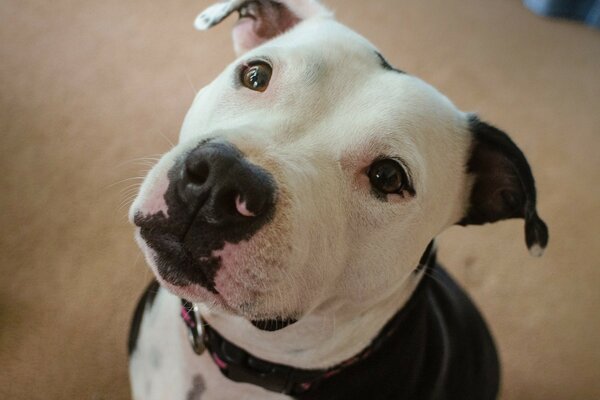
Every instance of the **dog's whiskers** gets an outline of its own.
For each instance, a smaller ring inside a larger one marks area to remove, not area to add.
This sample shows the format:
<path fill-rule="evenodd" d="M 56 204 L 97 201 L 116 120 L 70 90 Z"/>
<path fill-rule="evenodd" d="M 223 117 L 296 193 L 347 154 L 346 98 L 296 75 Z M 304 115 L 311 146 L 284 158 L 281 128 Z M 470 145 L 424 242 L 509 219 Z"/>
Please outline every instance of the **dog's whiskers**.
<path fill-rule="evenodd" d="M 123 193 L 122 195 L 122 199 L 120 203 L 121 204 L 126 203 L 134 199 L 137 195 L 139 187 L 137 188 L 131 188 L 127 193 Z"/>
<path fill-rule="evenodd" d="M 124 197 L 126 198 L 131 196 L 132 195 L 137 195 L 137 194 L 139 190 L 142 185 L 142 182 L 136 182 L 138 183 L 133 183 L 124 188 L 119 192 L 120 196 Z"/>
<path fill-rule="evenodd" d="M 135 176 L 137 177 L 132 177 L 126 178 L 110 184 L 104 187 L 103 190 L 106 190 L 116 186 L 120 184 L 132 181 L 136 181 L 139 182 L 143 181 L 144 177 L 142 176 Z"/>
<path fill-rule="evenodd" d="M 176 146 L 174 142 L 166 135 L 160 130 L 158 130 L 159 135 L 166 140 L 169 145 L 170 145 L 170 149 L 169 150 L 175 147 Z"/>
<path fill-rule="evenodd" d="M 132 182 L 131 182 L 126 186 L 123 187 L 120 191 L 120 193 L 124 193 L 124 192 L 133 188 L 138 188 L 142 185 L 142 181 L 140 180 Z"/>
<path fill-rule="evenodd" d="M 163 154 L 152 154 L 150 155 L 136 158 L 124 161 L 116 165 L 115 168 L 120 168 L 129 164 L 143 162 L 150 162 L 155 163 L 159 161 Z"/>
<path fill-rule="evenodd" d="M 120 212 L 126 209 L 128 209 L 137 196 L 137 195 L 138 194 L 134 193 L 122 201 L 119 205 L 117 209 L 117 212 Z M 127 216 L 125 215 L 124 217 L 126 218 Z"/>
<path fill-rule="evenodd" d="M 190 86 L 193 91 L 195 97 L 197 95 L 198 91 L 193 83 L 191 78 L 188 72 L 186 71 L 184 71 L 185 74 L 187 79 Z"/>

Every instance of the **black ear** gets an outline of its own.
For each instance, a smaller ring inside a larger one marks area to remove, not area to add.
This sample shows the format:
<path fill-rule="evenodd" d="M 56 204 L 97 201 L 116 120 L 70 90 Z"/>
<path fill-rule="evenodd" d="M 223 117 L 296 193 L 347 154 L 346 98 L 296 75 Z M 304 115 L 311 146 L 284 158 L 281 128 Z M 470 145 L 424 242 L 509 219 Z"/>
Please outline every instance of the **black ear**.
<path fill-rule="evenodd" d="M 479 120 L 476 115 L 470 115 L 469 124 L 473 137 L 473 142 L 470 157 L 467 164 L 467 170 L 474 178 L 466 214 L 457 224 L 464 225 L 474 224 L 478 225 L 513 218 L 523 218 L 525 222 L 525 235 L 526 243 L 532 255 L 540 256 L 548 243 L 548 230 L 546 225 L 537 214 L 535 182 L 529 165 L 523 153 L 507 135 L 498 129 Z"/>

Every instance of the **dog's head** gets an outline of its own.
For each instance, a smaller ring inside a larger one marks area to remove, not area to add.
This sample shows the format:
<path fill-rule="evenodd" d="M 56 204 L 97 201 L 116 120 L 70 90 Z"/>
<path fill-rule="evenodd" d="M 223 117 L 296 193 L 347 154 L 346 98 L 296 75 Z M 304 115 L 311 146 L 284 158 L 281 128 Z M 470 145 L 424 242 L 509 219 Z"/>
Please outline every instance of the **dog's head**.
<path fill-rule="evenodd" d="M 158 279 L 176 295 L 214 306 L 251 320 L 294 319 L 336 303 L 368 304 L 396 292 L 415 269 L 429 241 L 450 225 L 482 224 L 509 218 L 524 218 L 527 247 L 537 256 L 547 244 L 547 227 L 537 215 L 534 181 L 525 157 L 507 135 L 470 114 L 459 111 L 446 97 L 420 79 L 392 68 L 367 40 L 334 20 L 329 10 L 311 0 L 252 1 L 230 0 L 212 6 L 197 18 L 196 27 L 206 30 L 237 10 L 241 17 L 234 29 L 234 42 L 239 58 L 198 94 L 183 123 L 179 144 L 166 154 L 149 173 L 129 214 L 138 228 L 138 241 Z"/>

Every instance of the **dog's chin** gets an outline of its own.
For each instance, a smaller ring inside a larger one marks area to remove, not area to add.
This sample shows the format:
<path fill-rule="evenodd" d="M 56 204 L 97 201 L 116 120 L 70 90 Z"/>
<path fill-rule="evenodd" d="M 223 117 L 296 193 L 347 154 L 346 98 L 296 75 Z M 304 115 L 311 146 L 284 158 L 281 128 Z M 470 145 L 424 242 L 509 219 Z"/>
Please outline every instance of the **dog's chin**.
<path fill-rule="evenodd" d="M 136 236 L 137 241 L 145 256 L 147 262 L 161 286 L 176 296 L 193 303 L 202 304 L 212 311 L 244 318 L 258 329 L 271 332 L 283 329 L 297 322 L 298 318 L 292 316 L 288 313 L 266 312 L 260 308 L 260 290 L 251 290 L 245 285 L 238 285 L 229 277 L 227 284 L 210 290 L 200 284 L 181 279 L 168 274 L 163 276 L 157 264 L 162 257 L 141 237 L 138 229 Z"/>
<path fill-rule="evenodd" d="M 152 267 L 152 269 L 160 285 L 174 295 L 193 303 L 202 303 L 212 310 L 229 313 L 230 314 L 237 314 L 236 310 L 229 306 L 228 302 L 219 294 L 210 291 L 198 284 L 181 285 L 172 283 L 165 279 Z"/>
<path fill-rule="evenodd" d="M 231 305 L 225 296 L 212 292 L 197 284 L 185 285 L 178 285 L 170 283 L 154 271 L 159 282 L 163 287 L 176 296 L 187 300 L 193 303 L 201 303 L 211 311 L 228 314 L 233 316 L 245 318 L 256 328 L 263 331 L 274 332 L 285 328 L 297 322 L 299 318 L 277 315 L 266 315 L 262 313 L 249 312 L 248 307 Z M 152 267 L 153 271 L 156 268 Z"/>

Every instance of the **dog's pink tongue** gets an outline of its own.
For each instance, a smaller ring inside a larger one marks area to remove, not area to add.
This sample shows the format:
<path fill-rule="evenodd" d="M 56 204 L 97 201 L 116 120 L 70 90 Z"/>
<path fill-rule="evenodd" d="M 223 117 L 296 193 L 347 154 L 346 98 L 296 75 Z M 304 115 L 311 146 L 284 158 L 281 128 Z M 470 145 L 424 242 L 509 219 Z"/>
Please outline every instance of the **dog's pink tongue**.
<path fill-rule="evenodd" d="M 244 216 L 248 217 L 252 217 L 256 216 L 256 214 L 249 210 L 245 201 L 246 200 L 242 200 L 241 196 L 237 195 L 235 202 L 236 202 L 236 209 L 238 213 Z"/>

